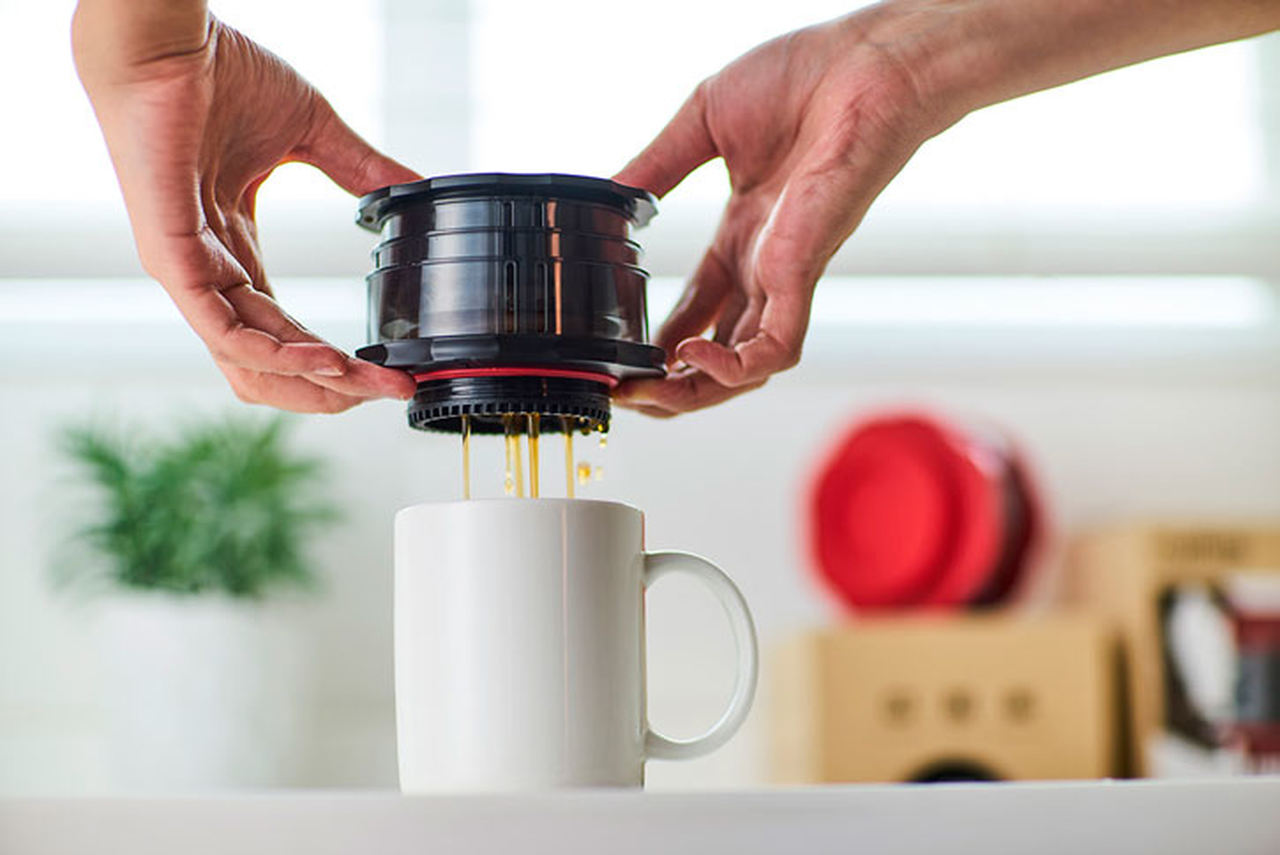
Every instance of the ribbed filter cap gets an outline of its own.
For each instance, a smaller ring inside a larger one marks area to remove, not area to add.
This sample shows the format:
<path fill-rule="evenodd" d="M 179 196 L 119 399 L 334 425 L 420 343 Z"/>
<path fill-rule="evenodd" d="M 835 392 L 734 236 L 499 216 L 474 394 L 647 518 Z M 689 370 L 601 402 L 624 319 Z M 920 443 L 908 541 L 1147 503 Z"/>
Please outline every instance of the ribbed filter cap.
<path fill-rule="evenodd" d="M 408 409 L 409 424 L 416 429 L 455 433 L 460 432 L 463 416 L 469 417 L 471 433 L 495 434 L 504 432 L 504 416 L 537 414 L 541 417 L 540 428 L 542 433 L 559 433 L 565 429 L 608 430 L 610 414 L 609 386 L 602 381 L 559 376 L 452 376 L 421 381 Z"/>

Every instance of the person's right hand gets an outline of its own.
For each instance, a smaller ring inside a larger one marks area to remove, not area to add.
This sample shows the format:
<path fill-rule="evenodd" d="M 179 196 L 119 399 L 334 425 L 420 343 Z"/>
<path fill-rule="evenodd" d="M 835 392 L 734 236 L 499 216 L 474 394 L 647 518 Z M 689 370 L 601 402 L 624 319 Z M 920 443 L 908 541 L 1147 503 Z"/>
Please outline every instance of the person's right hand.
<path fill-rule="evenodd" d="M 391 183 L 414 181 L 420 176 L 375 151 L 342 122 L 322 96 L 287 64 L 235 30 L 206 15 L 202 3 L 83 0 L 73 21 L 73 46 L 78 71 L 98 117 L 120 181 L 142 265 L 168 292 L 242 400 L 306 412 L 337 412 L 374 397 L 410 398 L 417 386 L 410 375 L 357 360 L 326 343 L 284 312 L 272 297 L 258 244 L 254 209 L 257 189 L 278 164 L 297 160 L 317 166 L 348 192 L 361 194 Z"/>
<path fill-rule="evenodd" d="M 618 403 L 663 417 L 715 404 L 755 387 L 798 361 L 807 327 L 813 290 L 829 259 L 860 221 L 870 204 L 921 143 L 939 129 L 939 118 L 925 101 L 908 66 L 892 45 L 872 36 L 881 11 L 876 9 L 789 34 L 756 48 L 698 86 L 664 131 L 614 179 L 663 195 L 699 165 L 717 156 L 726 161 L 732 190 L 715 236 L 677 305 L 653 340 L 668 353 L 668 378 L 633 381 L 618 389 Z"/>
<path fill-rule="evenodd" d="M 799 360 L 815 285 L 833 254 L 861 221 L 871 203 L 924 141 L 980 107 L 1148 58 L 1264 32 L 1280 26 L 1280 1 L 1260 0 L 885 0 L 841 19 L 794 32 L 756 48 L 700 84 L 664 130 L 614 178 L 662 196 L 700 164 L 720 156 L 728 168 L 732 191 L 713 239 L 675 309 L 654 339 L 668 354 L 669 376 L 623 383 L 615 395 L 620 404 L 662 417 L 715 404 L 758 386 Z"/>

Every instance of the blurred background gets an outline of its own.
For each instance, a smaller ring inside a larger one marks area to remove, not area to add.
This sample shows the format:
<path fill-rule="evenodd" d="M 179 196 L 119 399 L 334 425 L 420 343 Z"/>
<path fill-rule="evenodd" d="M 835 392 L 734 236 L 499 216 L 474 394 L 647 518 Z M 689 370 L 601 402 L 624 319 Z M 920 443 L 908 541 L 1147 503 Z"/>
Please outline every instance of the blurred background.
<path fill-rule="evenodd" d="M 696 550 L 726 567 L 752 604 L 767 653 L 820 628 L 859 623 L 817 580 L 810 552 L 810 491 L 820 467 L 849 428 L 881 412 L 918 411 L 961 425 L 995 425 L 1020 448 L 1048 520 L 1016 608 L 1030 612 L 1056 610 L 1079 534 L 1136 520 L 1194 521 L 1196 531 L 1255 532 L 1280 518 L 1280 40 L 1276 35 L 1143 64 L 978 112 L 921 149 L 833 262 L 818 293 L 803 363 L 753 395 L 666 423 L 618 413 L 607 450 L 590 451 L 606 473 L 582 494 L 631 502 L 647 512 L 649 546 Z M 198 421 L 244 410 L 160 288 L 140 272 L 108 157 L 68 55 L 71 2 L 0 3 L 0 115 L 6 116 L 0 158 L 0 794 L 105 792 L 117 789 L 119 669 L 104 662 L 101 600 L 57 588 L 52 568 L 75 523 L 82 486 L 56 440 L 69 425 L 89 423 L 163 436 Z M 698 81 L 765 38 L 849 11 L 848 3 L 804 0 L 751 9 L 730 2 L 609 4 L 572 0 L 519 4 L 482 0 L 359 0 L 261 3 L 227 0 L 212 11 L 293 63 L 362 135 L 425 175 L 474 170 L 612 174 L 652 137 Z M 322 496 L 343 514 L 305 535 L 316 587 L 269 598 L 252 608 L 279 638 L 264 678 L 290 707 L 287 726 L 259 731 L 289 742 L 286 760 L 264 779 L 227 771 L 230 783 L 338 787 L 395 786 L 391 632 L 391 519 L 400 506 L 461 495 L 457 443 L 408 430 L 401 404 L 383 401 L 340 416 L 293 419 L 290 444 L 329 465 Z M 306 166 L 283 166 L 264 187 L 259 204 L 262 242 L 279 299 L 301 321 L 348 350 L 365 343 L 364 277 L 375 238 L 353 226 L 355 201 Z M 729 693 L 732 652 L 717 605 L 694 583 L 671 580 L 649 595 L 650 718 L 667 732 L 692 736 L 712 721 Z M 669 195 L 641 239 L 651 275 L 650 320 L 657 327 L 712 232 L 728 186 L 722 166 L 707 165 Z M 698 762 L 649 764 L 650 787 L 745 787 L 777 779 L 780 659 L 768 659 L 760 705 L 739 738 Z M 501 470 L 480 458 L 472 477 L 500 491 Z M 215 739 L 194 720 L 173 745 Z M 1254 553 L 1226 550 L 1225 566 L 1252 562 Z"/>

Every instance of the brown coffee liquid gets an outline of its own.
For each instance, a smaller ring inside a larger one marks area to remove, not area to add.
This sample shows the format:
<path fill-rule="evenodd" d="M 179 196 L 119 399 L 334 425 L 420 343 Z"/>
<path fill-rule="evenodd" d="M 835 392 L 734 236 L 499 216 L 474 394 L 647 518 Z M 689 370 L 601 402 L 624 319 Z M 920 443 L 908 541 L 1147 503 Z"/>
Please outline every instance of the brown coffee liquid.
<path fill-rule="evenodd" d="M 565 472 L 566 494 L 567 498 L 575 498 L 573 433 L 571 421 L 568 417 L 562 417 L 562 427 L 564 439 L 565 460 L 564 458 Z"/>
<path fill-rule="evenodd" d="M 520 439 L 521 429 L 524 424 L 524 419 L 514 413 L 508 413 L 502 417 L 502 427 L 503 439 L 507 444 L 507 472 L 503 479 L 503 490 L 509 495 L 515 494 L 517 498 L 525 498 L 525 455 L 521 448 Z"/>
<path fill-rule="evenodd" d="M 504 460 L 503 493 L 508 496 L 524 497 L 527 491 L 530 497 L 537 498 L 541 496 L 541 414 L 508 413 L 501 416 L 503 430 Z M 580 433 L 586 438 L 593 432 L 590 424 L 584 417 L 560 416 L 560 425 L 564 438 L 565 496 L 575 498 L 578 487 L 603 478 L 603 468 L 588 461 L 575 461 L 575 434 Z M 470 415 L 462 415 L 461 420 L 463 498 L 472 499 L 471 450 L 473 427 Z M 524 469 L 524 451 L 526 443 L 529 457 L 529 471 L 527 484 Z M 600 450 L 606 448 L 607 440 L 601 428 L 595 428 L 601 432 L 598 441 Z"/>
<path fill-rule="evenodd" d="M 517 445 L 514 433 L 514 416 L 507 414 L 503 416 L 505 455 L 504 484 L 504 493 L 509 496 L 514 495 L 516 490 L 514 460 L 514 452 Z"/>
<path fill-rule="evenodd" d="M 540 494 L 539 445 L 540 421 L 540 414 L 534 413 L 528 416 L 528 446 L 530 466 L 530 478 L 529 485 L 531 497 L 538 498 Z"/>
<path fill-rule="evenodd" d="M 525 497 L 525 482 L 523 462 L 523 449 L 520 436 L 523 420 L 519 415 L 510 417 L 512 428 L 506 439 L 511 446 L 514 459 L 515 496 L 520 497 Z"/>
<path fill-rule="evenodd" d="M 470 455 L 471 425 L 469 415 L 462 415 L 461 420 L 462 454 L 463 488 L 464 499 L 471 499 Z"/>

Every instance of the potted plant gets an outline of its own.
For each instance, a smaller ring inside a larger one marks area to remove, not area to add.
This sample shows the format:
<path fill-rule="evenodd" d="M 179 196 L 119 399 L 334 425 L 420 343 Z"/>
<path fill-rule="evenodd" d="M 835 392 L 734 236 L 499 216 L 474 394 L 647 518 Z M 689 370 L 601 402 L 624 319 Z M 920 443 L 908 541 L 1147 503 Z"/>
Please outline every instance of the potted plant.
<path fill-rule="evenodd" d="M 286 591 L 312 587 L 316 577 L 305 555 L 309 537 L 336 516 L 334 507 L 322 496 L 322 461 L 293 452 L 286 444 L 286 423 L 279 418 L 266 422 L 238 420 L 194 424 L 166 442 L 89 426 L 73 427 L 62 436 L 62 449 L 95 494 L 72 541 L 80 547 L 76 561 L 61 564 L 59 580 L 98 595 L 108 748 L 114 783 L 125 789 L 207 789 L 288 784 L 302 706 L 299 651 L 287 614 L 266 604 Z"/>

